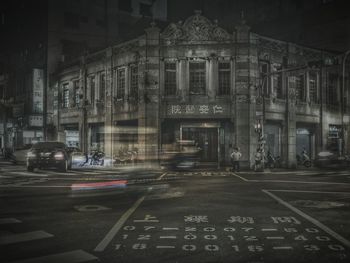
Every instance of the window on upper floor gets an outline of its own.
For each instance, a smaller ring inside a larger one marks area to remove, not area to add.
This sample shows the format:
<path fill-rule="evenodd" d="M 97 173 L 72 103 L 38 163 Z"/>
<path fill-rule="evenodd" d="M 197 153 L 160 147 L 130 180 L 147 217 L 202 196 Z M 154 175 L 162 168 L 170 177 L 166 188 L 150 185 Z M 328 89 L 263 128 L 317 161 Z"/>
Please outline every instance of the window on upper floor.
<path fill-rule="evenodd" d="M 106 77 L 105 73 L 101 73 L 100 78 L 99 95 L 99 99 L 100 101 L 104 101 L 105 97 L 106 87 Z"/>
<path fill-rule="evenodd" d="M 283 99 L 283 93 L 282 78 L 282 74 L 281 72 L 277 72 L 279 71 L 283 68 L 282 67 L 280 64 L 274 64 L 273 67 L 273 71 L 279 73 L 274 73 L 272 76 L 272 86 L 273 92 L 277 98 Z"/>
<path fill-rule="evenodd" d="M 138 66 L 136 65 L 131 65 L 130 68 L 130 90 L 129 97 L 136 101 L 138 100 Z"/>
<path fill-rule="evenodd" d="M 316 72 L 309 72 L 309 95 L 310 101 L 316 103 L 318 100 L 318 76 Z"/>
<path fill-rule="evenodd" d="M 116 98 L 119 100 L 123 100 L 125 95 L 125 79 L 126 75 L 125 68 L 122 68 L 117 70 L 117 83 Z"/>
<path fill-rule="evenodd" d="M 95 85 L 96 87 L 95 82 L 95 76 L 90 76 L 89 80 L 90 86 L 90 101 L 91 105 L 94 105 L 95 103 L 95 89 L 96 89 Z"/>
<path fill-rule="evenodd" d="M 330 105 L 337 105 L 338 103 L 338 96 L 337 98 L 338 91 L 337 93 L 338 85 L 338 76 L 337 74 L 329 73 L 328 75 L 328 79 L 326 89 L 326 103 Z"/>
<path fill-rule="evenodd" d="M 305 101 L 306 96 L 305 91 L 305 75 L 302 74 L 297 76 L 296 77 L 295 87 L 296 91 L 296 100 L 301 101 Z"/>
<path fill-rule="evenodd" d="M 73 95 L 74 97 L 73 98 L 75 106 L 79 106 L 80 102 L 80 95 L 79 88 L 80 90 L 79 84 L 79 80 L 73 80 L 73 89 L 74 95 Z"/>
<path fill-rule="evenodd" d="M 267 61 L 259 61 L 259 66 L 260 78 L 261 80 L 260 85 L 262 85 L 262 89 L 261 91 L 265 97 L 269 97 L 270 95 L 270 78 L 266 76 L 269 74 L 270 69 L 269 62 Z"/>
<path fill-rule="evenodd" d="M 205 95 L 206 93 L 206 72 L 205 62 L 190 62 L 189 67 L 189 73 L 190 77 L 189 81 L 190 81 L 189 91 L 190 95 Z"/>
<path fill-rule="evenodd" d="M 229 61 L 224 61 L 226 62 L 219 62 L 218 65 L 218 73 L 219 82 L 218 91 L 218 95 L 228 95 L 230 94 L 231 80 L 231 65 Z"/>
<path fill-rule="evenodd" d="M 69 84 L 67 83 L 68 84 L 64 84 L 63 87 L 63 100 L 62 107 L 64 108 L 68 108 L 69 106 Z"/>
<path fill-rule="evenodd" d="M 165 67 L 164 78 L 164 83 L 165 81 L 164 90 L 164 94 L 165 96 L 169 96 L 176 95 L 176 63 L 174 62 L 165 62 L 164 69 Z"/>

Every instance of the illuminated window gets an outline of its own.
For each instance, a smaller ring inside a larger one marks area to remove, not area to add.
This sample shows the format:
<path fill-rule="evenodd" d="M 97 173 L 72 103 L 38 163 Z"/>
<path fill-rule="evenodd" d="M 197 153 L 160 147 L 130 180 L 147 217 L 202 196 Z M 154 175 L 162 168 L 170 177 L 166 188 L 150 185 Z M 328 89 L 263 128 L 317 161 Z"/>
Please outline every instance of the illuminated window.
<path fill-rule="evenodd" d="M 125 68 L 122 68 L 117 70 L 117 99 L 121 99 L 120 100 L 124 99 L 125 91 Z"/>
<path fill-rule="evenodd" d="M 231 72 L 230 62 L 219 62 L 218 66 L 219 74 L 219 84 L 218 95 L 228 95 L 230 94 Z"/>
<path fill-rule="evenodd" d="M 165 65 L 165 96 L 174 95 L 176 95 L 176 63 L 174 62 L 166 62 Z"/>
<path fill-rule="evenodd" d="M 206 89 L 205 66 L 205 62 L 190 62 L 189 66 L 190 80 L 190 89 L 189 91 L 191 95 L 205 95 L 206 93 Z"/>

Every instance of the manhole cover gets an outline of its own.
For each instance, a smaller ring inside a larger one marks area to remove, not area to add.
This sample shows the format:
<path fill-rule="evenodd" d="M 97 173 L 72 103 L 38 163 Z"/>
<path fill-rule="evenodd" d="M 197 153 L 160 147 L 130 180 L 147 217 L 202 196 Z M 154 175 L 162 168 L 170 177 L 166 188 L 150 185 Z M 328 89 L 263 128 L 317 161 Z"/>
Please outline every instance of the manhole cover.
<path fill-rule="evenodd" d="M 305 207 L 314 208 L 326 209 L 344 207 L 349 206 L 349 204 L 347 203 L 343 203 L 331 201 L 322 201 L 304 200 L 294 200 L 296 201 L 292 201 L 291 203 L 296 205 Z"/>

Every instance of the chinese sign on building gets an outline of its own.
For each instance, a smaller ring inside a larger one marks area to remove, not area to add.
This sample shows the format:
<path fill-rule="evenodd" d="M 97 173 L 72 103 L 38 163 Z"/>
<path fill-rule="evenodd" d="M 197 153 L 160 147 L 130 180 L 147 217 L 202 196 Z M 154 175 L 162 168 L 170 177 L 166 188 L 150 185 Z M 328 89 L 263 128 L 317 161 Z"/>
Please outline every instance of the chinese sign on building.
<path fill-rule="evenodd" d="M 179 116 L 193 115 L 200 116 L 218 116 L 229 115 L 230 111 L 229 112 L 229 108 L 227 105 L 213 104 L 174 104 L 170 105 L 167 105 L 167 115 L 172 117 Z"/>
<path fill-rule="evenodd" d="M 44 83 L 44 77 L 43 70 L 41 69 L 33 69 L 33 112 L 36 113 L 42 113 L 43 111 L 43 101 Z"/>

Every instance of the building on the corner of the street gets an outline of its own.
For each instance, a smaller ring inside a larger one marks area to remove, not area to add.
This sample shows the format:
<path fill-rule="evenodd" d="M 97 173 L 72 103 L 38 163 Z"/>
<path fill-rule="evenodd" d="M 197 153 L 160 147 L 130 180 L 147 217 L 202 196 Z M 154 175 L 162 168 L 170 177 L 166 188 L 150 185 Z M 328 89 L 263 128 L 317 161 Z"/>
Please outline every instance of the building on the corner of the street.
<path fill-rule="evenodd" d="M 230 163 L 229 157 L 233 147 L 238 146 L 243 154 L 242 165 L 252 167 L 257 146 L 261 143 L 276 156 L 281 156 L 285 167 L 295 167 L 297 154 L 305 147 L 312 158 L 319 150 L 329 148 L 336 151 L 349 151 L 348 131 L 350 118 L 349 103 L 349 64 L 346 65 L 345 91 L 342 87 L 342 54 L 335 54 L 269 38 L 253 33 L 244 21 L 236 25 L 234 32 L 229 32 L 219 26 L 218 22 L 209 20 L 197 12 L 183 22 L 171 23 L 162 30 L 154 24 L 145 29 L 145 33 L 131 40 L 73 60 L 55 74 L 56 80 L 53 84 L 54 115 L 61 139 L 69 145 L 79 145 L 86 152 L 98 147 L 109 156 L 116 156 L 126 150 L 137 149 L 140 159 L 160 159 L 163 150 L 180 140 L 194 140 L 201 148 L 200 161 L 226 165 Z"/>

